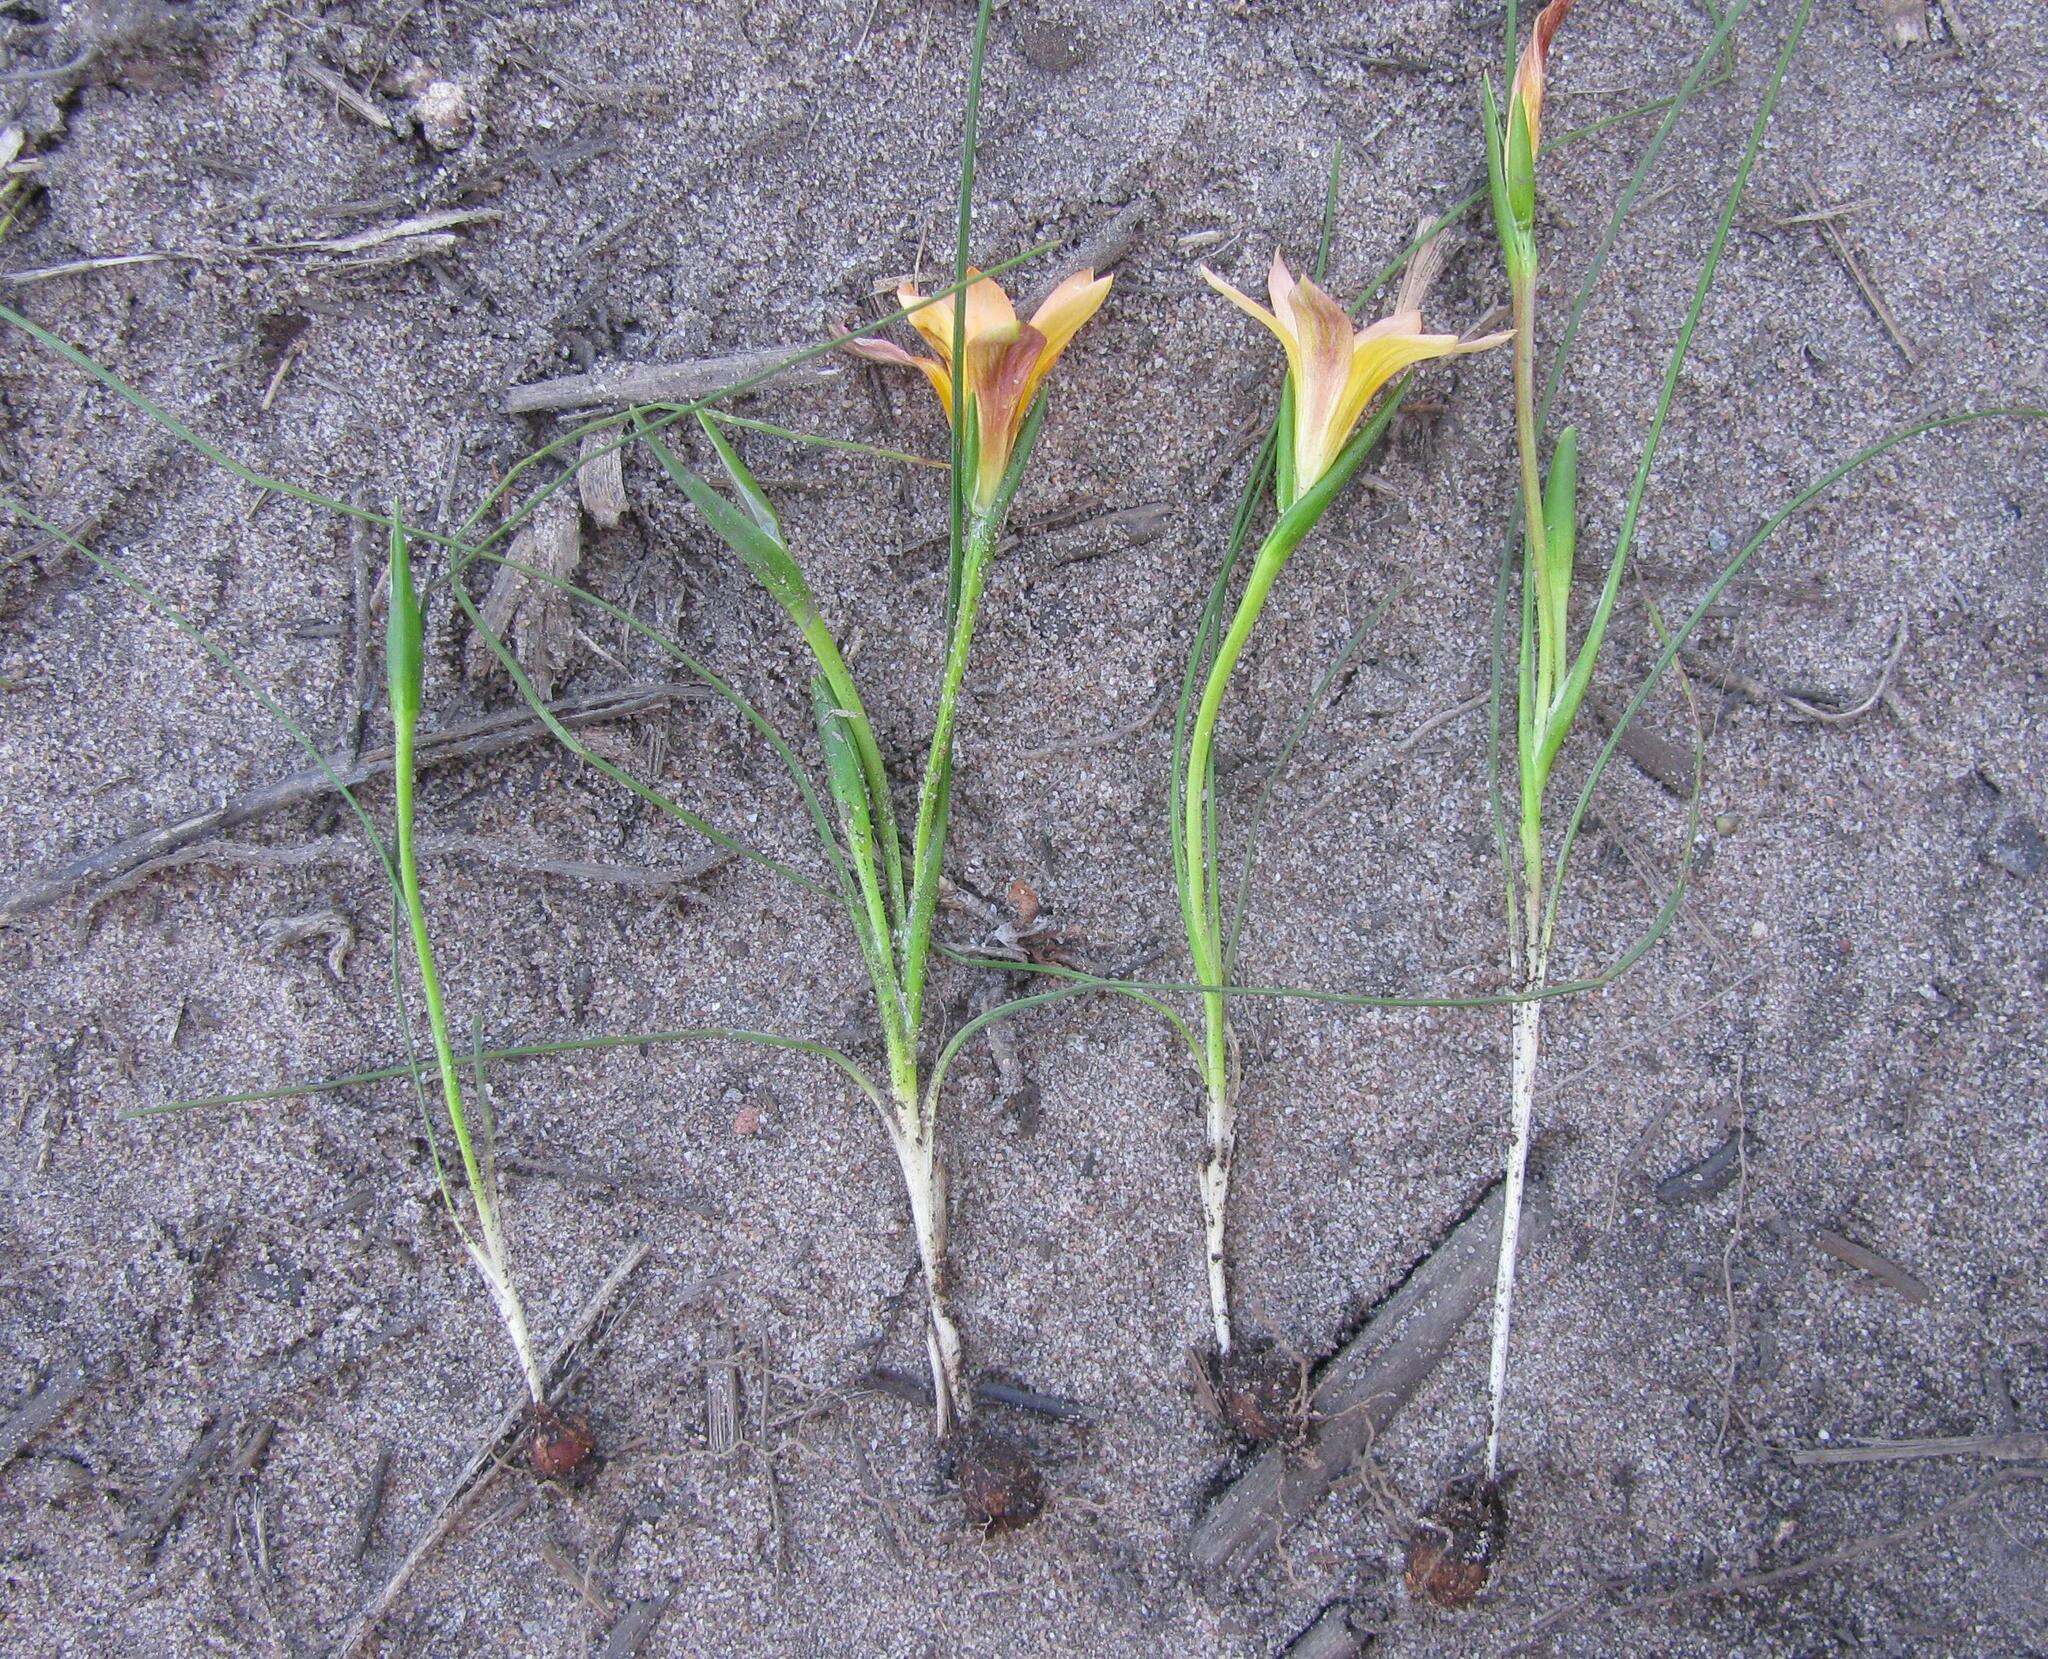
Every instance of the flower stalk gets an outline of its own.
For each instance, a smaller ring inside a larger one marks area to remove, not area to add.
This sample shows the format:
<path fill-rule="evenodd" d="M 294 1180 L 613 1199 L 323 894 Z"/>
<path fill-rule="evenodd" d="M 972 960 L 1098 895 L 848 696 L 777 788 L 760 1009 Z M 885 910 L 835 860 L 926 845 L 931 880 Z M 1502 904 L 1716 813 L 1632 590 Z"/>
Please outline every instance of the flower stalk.
<path fill-rule="evenodd" d="M 1536 294 L 1535 171 L 1548 50 L 1573 0 L 1551 0 L 1539 14 L 1517 68 L 1503 117 L 1489 80 L 1481 87 L 1491 207 L 1510 291 L 1516 440 L 1522 508 L 1522 604 L 1517 686 L 1518 871 L 1510 867 L 1508 915 L 1510 967 L 1522 996 L 1512 1015 L 1511 1115 L 1504 1181 L 1502 1234 L 1491 1320 L 1485 1477 L 1498 1480 L 1514 1291 L 1555 908 L 1546 906 L 1543 803 L 1553 764 L 1578 712 L 1605 630 L 1606 609 L 1594 619 L 1576 659 L 1568 650 L 1568 604 L 1576 549 L 1577 432 L 1569 426 L 1558 436 L 1547 477 L 1543 471 L 1534 366 Z"/>

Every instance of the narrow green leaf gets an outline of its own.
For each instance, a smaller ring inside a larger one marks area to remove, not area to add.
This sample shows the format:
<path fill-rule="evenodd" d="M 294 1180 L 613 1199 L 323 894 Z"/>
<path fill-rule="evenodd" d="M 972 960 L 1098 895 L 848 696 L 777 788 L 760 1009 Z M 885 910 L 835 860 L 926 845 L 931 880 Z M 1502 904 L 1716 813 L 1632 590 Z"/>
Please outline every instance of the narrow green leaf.
<path fill-rule="evenodd" d="M 882 1093 L 870 1074 L 842 1052 L 821 1043 L 745 1028 L 696 1027 L 507 1045 L 483 1051 L 477 1058 L 488 1063 L 580 1053 L 594 1053 L 675 1043 L 711 1041 L 770 1047 L 823 1059 L 847 1076 L 876 1107 L 886 1110 Z M 254 1106 L 421 1075 L 431 1067 L 431 1060 L 412 1060 L 337 1076 L 289 1082 L 272 1087 L 122 1110 L 118 1115 L 126 1120 L 232 1106 Z"/>
<path fill-rule="evenodd" d="M 1573 571 L 1576 529 L 1577 437 L 1575 427 L 1568 426 L 1558 435 L 1545 485 L 1544 607 L 1549 635 L 1545 645 L 1553 665 L 1553 681 L 1562 674 L 1566 656 L 1568 603 Z M 1538 711 L 1547 720 L 1550 711 Z"/>
<path fill-rule="evenodd" d="M 1340 135 L 1333 145 L 1331 163 L 1327 182 L 1313 275 L 1319 284 L 1324 281 L 1333 238 L 1341 187 L 1343 156 L 1343 142 Z"/>
<path fill-rule="evenodd" d="M 699 411 L 698 423 L 711 443 L 732 485 L 739 502 L 756 526 L 782 548 L 787 546 L 777 514 L 733 447 L 725 438 L 708 411 Z"/>
<path fill-rule="evenodd" d="M 944 470 L 950 463 L 896 448 L 802 431 L 775 423 L 714 408 L 697 410 L 700 417 L 708 417 L 722 426 L 757 432 L 793 443 L 933 470 Z M 670 404 L 640 406 L 672 412 L 684 406 Z"/>
<path fill-rule="evenodd" d="M 734 505 L 679 460 L 646 423 L 642 423 L 641 435 L 673 482 L 683 491 L 716 535 L 740 558 L 764 589 L 803 627 L 816 613 L 815 602 L 798 566 L 777 535 L 762 527 L 749 513 Z"/>

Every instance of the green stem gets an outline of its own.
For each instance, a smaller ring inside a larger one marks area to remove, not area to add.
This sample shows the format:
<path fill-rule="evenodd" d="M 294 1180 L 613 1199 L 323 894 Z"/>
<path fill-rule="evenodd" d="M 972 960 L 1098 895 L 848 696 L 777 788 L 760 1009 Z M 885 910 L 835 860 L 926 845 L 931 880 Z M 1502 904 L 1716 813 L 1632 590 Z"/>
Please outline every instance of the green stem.
<path fill-rule="evenodd" d="M 1207 1151 L 1201 1175 L 1214 1321 L 1220 1353 L 1230 1351 L 1230 1327 L 1222 1252 L 1224 1217 L 1234 1136 L 1224 955 L 1219 907 L 1213 887 L 1209 848 L 1214 826 L 1213 747 L 1221 706 L 1230 678 L 1281 570 L 1389 427 L 1407 392 L 1405 377 L 1386 394 L 1376 413 L 1349 441 L 1337 460 L 1285 509 L 1260 548 L 1236 610 L 1209 669 L 1189 739 L 1185 773 L 1176 802 L 1181 818 L 1175 829 L 1176 872 L 1185 929 L 1204 1005 L 1205 1033 L 1197 1058 L 1207 1096 Z M 1202 630 L 1206 635 L 1221 609 L 1221 578 L 1203 615 Z M 1233 563 L 1250 513 L 1242 505 L 1231 544 Z"/>
<path fill-rule="evenodd" d="M 444 1095 L 479 1219 L 487 1234 L 494 1230 L 493 1210 L 469 1130 L 424 908 L 417 864 L 414 831 L 414 721 L 403 718 L 394 721 L 394 814 L 401 889 L 418 966 Z"/>
<path fill-rule="evenodd" d="M 1203 987 L 1204 1029 L 1201 1062 L 1206 1098 L 1206 1153 L 1201 1175 L 1207 1264 L 1218 1353 L 1230 1351 L 1231 1333 L 1223 1252 L 1225 1215 L 1234 1138 L 1234 1109 L 1229 1086 L 1229 1032 L 1216 895 L 1210 890 L 1208 844 L 1215 732 L 1228 682 L 1281 570 L 1305 531 L 1291 516 L 1283 519 L 1260 548 L 1244 592 L 1208 673 L 1190 739 L 1181 836 L 1183 847 L 1183 912 L 1196 978 Z"/>
<path fill-rule="evenodd" d="M 969 661 L 973 632 L 1000 523 L 1000 513 L 972 518 L 965 535 L 959 596 L 954 613 L 938 708 L 922 783 L 912 851 L 913 881 L 902 965 L 907 1028 L 913 1043 L 921 1026 L 922 1002 L 935 917 L 950 804 L 953 746 L 958 704 Z"/>
<path fill-rule="evenodd" d="M 1213 779 L 1213 746 L 1222 703 L 1231 676 L 1279 574 L 1302 535 L 1284 518 L 1259 550 L 1245 590 L 1207 676 L 1190 741 L 1182 830 L 1187 870 L 1183 900 L 1184 918 L 1200 981 L 1206 986 L 1217 986 L 1220 965 L 1215 897 L 1209 890 L 1206 848 L 1208 809 Z M 1219 1018 L 1222 1002 L 1220 991 L 1210 997 Z"/>

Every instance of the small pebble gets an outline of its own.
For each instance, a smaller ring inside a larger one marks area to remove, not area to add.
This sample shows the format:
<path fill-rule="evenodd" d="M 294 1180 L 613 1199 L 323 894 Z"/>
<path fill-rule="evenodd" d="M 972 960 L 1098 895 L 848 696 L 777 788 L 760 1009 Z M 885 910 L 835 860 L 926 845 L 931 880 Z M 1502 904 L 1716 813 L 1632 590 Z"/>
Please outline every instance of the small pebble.
<path fill-rule="evenodd" d="M 754 1105 L 745 1105 L 735 1115 L 733 1121 L 733 1131 L 735 1135 L 750 1138 L 758 1136 L 762 1127 L 762 1114 Z"/>
<path fill-rule="evenodd" d="M 457 83 L 445 80 L 434 80 L 427 85 L 414 102 L 412 112 L 426 143 L 436 151 L 447 152 L 458 149 L 468 142 L 474 130 L 474 120 L 468 93 Z"/>
<path fill-rule="evenodd" d="M 1723 837 L 1731 836 L 1739 829 L 1740 819 L 1735 813 L 1722 813 L 1716 815 L 1712 825 L 1716 834 Z"/>
<path fill-rule="evenodd" d="M 1988 839 L 1981 853 L 1985 861 L 2015 876 L 2032 877 L 2039 875 L 2048 864 L 2048 840 L 2031 820 L 2018 814 L 2012 814 L 2005 819 Z"/>

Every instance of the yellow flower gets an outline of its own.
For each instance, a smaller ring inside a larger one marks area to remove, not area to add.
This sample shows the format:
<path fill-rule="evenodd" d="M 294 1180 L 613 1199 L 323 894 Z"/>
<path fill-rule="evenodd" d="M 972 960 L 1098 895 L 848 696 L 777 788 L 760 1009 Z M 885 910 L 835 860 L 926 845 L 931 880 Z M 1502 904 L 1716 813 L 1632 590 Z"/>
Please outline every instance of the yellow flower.
<path fill-rule="evenodd" d="M 1277 251 L 1269 278 L 1270 311 L 1203 267 L 1202 274 L 1212 287 L 1271 330 L 1286 349 L 1293 392 L 1293 467 L 1291 479 L 1283 479 L 1283 512 L 1309 490 L 1337 459 L 1376 394 L 1401 371 L 1430 359 L 1482 351 L 1512 338 L 1507 331 L 1468 341 L 1454 335 L 1422 333 L 1422 300 L 1441 263 L 1433 241 L 1411 260 L 1393 313 L 1357 332 L 1347 311 L 1311 280 L 1293 278 Z"/>
<path fill-rule="evenodd" d="M 975 279 L 966 289 L 963 380 L 974 405 L 979 446 L 972 500 L 977 511 L 986 511 L 1008 466 L 1012 450 L 1041 383 L 1077 331 L 1101 307 L 1113 280 L 1083 269 L 1061 282 L 1037 309 L 1028 323 L 1020 323 L 1007 296 L 995 281 L 969 269 Z M 915 367 L 926 375 L 950 419 L 955 419 L 953 344 L 955 309 L 952 295 L 927 299 L 910 283 L 898 288 L 899 303 L 910 311 L 910 322 L 937 354 L 937 359 L 917 356 L 877 337 L 849 338 L 846 349 L 871 360 Z"/>

